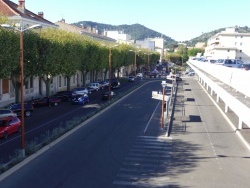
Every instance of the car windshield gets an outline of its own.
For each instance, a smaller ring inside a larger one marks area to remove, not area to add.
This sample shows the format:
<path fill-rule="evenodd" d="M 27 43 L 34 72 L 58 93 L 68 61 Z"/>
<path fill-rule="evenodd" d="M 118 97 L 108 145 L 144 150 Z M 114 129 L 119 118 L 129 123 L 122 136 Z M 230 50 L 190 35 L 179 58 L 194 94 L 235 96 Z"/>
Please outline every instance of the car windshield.
<path fill-rule="evenodd" d="M 219 59 L 218 58 L 217 63 L 223 63 L 225 61 L 223 59 Z"/>

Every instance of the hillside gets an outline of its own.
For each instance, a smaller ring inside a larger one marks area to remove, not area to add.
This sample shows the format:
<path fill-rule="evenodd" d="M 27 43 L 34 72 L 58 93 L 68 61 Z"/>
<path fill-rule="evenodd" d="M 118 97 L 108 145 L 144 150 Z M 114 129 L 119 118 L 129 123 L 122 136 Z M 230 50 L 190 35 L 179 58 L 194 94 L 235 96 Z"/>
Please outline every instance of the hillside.
<path fill-rule="evenodd" d="M 152 38 L 159 37 L 163 37 L 165 41 L 165 46 L 167 46 L 171 44 L 177 44 L 177 41 L 174 40 L 170 37 L 162 34 L 158 32 L 148 28 L 144 26 L 139 24 L 125 25 L 120 25 L 116 26 L 112 25 L 99 23 L 95 22 L 87 21 L 79 21 L 81 22 L 74 23 L 72 24 L 78 27 L 83 27 L 85 28 L 90 27 L 95 28 L 97 29 L 99 33 L 101 33 L 105 30 L 120 30 L 124 31 L 124 33 L 131 35 L 133 40 L 142 40 L 146 38 Z"/>
<path fill-rule="evenodd" d="M 225 30 L 227 28 L 219 28 L 221 29 L 214 30 L 210 32 L 204 33 L 201 35 L 189 41 L 185 41 L 185 43 L 189 46 L 196 46 L 194 45 L 198 42 L 204 42 L 206 43 L 208 39 L 218 33 L 220 33 L 220 32 Z M 240 27 L 234 26 L 236 27 L 236 31 L 240 33 L 250 33 L 250 28 L 246 27 L 248 26 Z"/>
<path fill-rule="evenodd" d="M 79 21 L 81 22 L 74 23 L 71 25 L 75 25 L 78 27 L 86 27 L 84 28 L 90 27 L 95 28 L 97 29 L 99 33 L 101 33 L 105 30 L 121 30 L 125 31 L 123 32 L 132 36 L 132 39 L 139 40 L 143 40 L 144 38 L 148 38 L 163 37 L 165 41 L 165 48 L 172 48 L 178 44 L 179 43 L 170 37 L 148 28 L 140 24 L 125 25 L 127 24 L 122 25 L 114 26 L 116 25 L 105 24 L 89 21 Z M 221 29 L 214 30 L 210 32 L 204 33 L 201 35 L 188 41 L 184 41 L 187 45 L 188 46 L 194 46 L 198 42 L 204 42 L 206 43 L 209 38 L 222 31 L 226 29 L 227 28 L 219 28 Z M 250 33 L 250 29 L 246 26 L 242 27 L 239 27 L 235 26 L 237 31 L 240 33 Z"/>

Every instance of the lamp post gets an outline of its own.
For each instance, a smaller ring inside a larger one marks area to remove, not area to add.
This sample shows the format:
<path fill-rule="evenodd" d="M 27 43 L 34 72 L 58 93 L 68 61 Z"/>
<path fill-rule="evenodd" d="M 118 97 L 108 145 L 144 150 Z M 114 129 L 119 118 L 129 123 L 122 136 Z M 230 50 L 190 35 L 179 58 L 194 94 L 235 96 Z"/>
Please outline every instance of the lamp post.
<path fill-rule="evenodd" d="M 162 83 L 161 84 L 163 89 L 162 93 L 163 97 L 162 100 L 162 109 L 161 124 L 161 128 L 164 128 L 164 111 L 165 97 L 165 88 L 167 84 L 166 81 L 162 81 Z"/>
<path fill-rule="evenodd" d="M 1 27 L 8 29 L 12 29 L 18 31 L 20 34 L 20 93 L 21 111 L 21 142 L 22 156 L 25 157 L 25 134 L 24 127 L 25 129 L 24 122 L 24 89 L 23 91 L 24 83 L 24 55 L 23 50 L 24 52 L 24 47 L 23 42 L 24 44 L 24 40 L 23 36 L 25 31 L 27 30 L 41 28 L 42 26 L 38 24 L 31 26 L 25 29 L 18 29 L 7 24 L 1 24 Z"/>

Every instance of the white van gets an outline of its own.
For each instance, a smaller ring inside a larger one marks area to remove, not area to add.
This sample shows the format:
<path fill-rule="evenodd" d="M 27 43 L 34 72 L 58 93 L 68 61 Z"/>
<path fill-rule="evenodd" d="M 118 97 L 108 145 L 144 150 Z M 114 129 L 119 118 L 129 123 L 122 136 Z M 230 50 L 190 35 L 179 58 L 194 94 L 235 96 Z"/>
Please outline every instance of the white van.
<path fill-rule="evenodd" d="M 229 67 L 236 67 L 236 68 L 241 66 L 241 65 L 245 63 L 241 60 L 239 59 L 218 59 L 216 63 L 215 64 L 221 65 Z"/>

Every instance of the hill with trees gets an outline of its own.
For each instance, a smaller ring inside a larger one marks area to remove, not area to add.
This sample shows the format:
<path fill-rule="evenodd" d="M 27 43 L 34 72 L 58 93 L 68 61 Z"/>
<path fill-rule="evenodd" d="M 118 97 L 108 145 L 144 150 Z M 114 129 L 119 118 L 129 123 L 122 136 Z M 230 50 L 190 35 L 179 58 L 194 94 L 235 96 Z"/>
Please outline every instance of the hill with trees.
<path fill-rule="evenodd" d="M 148 28 L 140 24 L 125 25 L 127 24 L 115 26 L 115 25 L 104 24 L 95 22 L 87 21 L 81 21 L 79 22 L 71 24 L 74 25 L 78 27 L 88 28 L 89 27 L 96 28 L 98 31 L 98 33 L 102 33 L 106 30 L 110 30 L 111 31 L 115 30 L 124 31 L 124 33 L 131 35 L 132 39 L 135 40 L 142 40 L 146 38 L 153 38 L 160 37 L 164 38 L 165 42 L 165 46 L 169 46 L 169 45 L 173 44 L 177 45 L 177 41 L 176 41 L 170 37 L 158 32 Z"/>
<path fill-rule="evenodd" d="M 133 40 L 142 40 L 145 38 L 150 38 L 163 37 L 165 41 L 165 47 L 168 48 L 173 49 L 173 48 L 178 46 L 178 42 L 173 39 L 169 36 L 167 36 L 161 33 L 148 28 L 140 24 L 125 25 L 127 24 L 117 26 L 113 25 L 100 23 L 89 21 L 80 21 L 76 23 L 72 23 L 78 27 L 83 27 L 85 28 L 90 27 L 95 28 L 97 29 L 99 33 L 103 33 L 104 30 L 120 30 L 124 31 L 124 33 L 131 35 Z M 189 46 L 195 46 L 196 43 L 200 42 L 204 42 L 206 43 L 209 38 L 220 32 L 225 30 L 227 28 L 219 28 L 219 29 L 211 31 L 211 32 L 204 33 L 201 35 L 188 41 L 183 41 L 183 43 L 186 43 L 188 47 Z M 246 26 L 242 27 L 238 26 L 234 26 L 239 33 L 250 33 L 250 29 Z"/>

